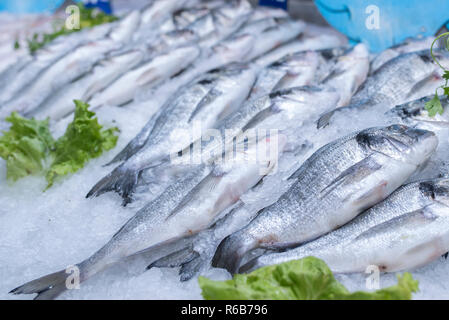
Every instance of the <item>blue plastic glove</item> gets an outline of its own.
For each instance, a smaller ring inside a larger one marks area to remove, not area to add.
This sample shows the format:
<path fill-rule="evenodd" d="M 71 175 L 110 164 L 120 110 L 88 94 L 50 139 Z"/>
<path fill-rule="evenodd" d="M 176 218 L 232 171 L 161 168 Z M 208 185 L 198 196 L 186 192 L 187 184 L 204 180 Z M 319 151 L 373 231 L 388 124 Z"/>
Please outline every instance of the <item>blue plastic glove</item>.
<path fill-rule="evenodd" d="M 449 20 L 449 0 L 443 0 L 351 0 L 315 0 L 316 5 L 323 16 L 331 25 L 354 41 L 364 43 L 374 52 L 378 52 L 399 43 L 408 38 L 415 37 L 432 36 L 443 26 L 447 24 Z"/>

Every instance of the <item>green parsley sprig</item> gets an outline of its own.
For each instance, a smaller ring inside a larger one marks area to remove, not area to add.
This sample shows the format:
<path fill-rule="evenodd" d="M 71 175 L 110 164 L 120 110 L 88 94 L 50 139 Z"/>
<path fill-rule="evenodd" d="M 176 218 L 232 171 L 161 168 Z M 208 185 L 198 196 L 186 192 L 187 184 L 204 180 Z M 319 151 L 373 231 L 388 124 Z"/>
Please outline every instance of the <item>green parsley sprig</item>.
<path fill-rule="evenodd" d="M 435 56 L 433 52 L 433 48 L 436 42 L 443 37 L 449 37 L 449 31 L 438 36 L 432 43 L 430 50 L 431 55 L 436 64 L 443 70 L 443 75 L 442 77 L 445 81 L 445 83 L 436 89 L 434 97 L 429 101 L 425 105 L 425 109 L 427 110 L 430 117 L 434 117 L 437 114 L 443 114 L 444 110 L 438 95 L 438 90 L 443 88 L 443 94 L 449 97 L 449 70 L 441 64 Z M 446 50 L 449 50 L 449 38 L 447 38 L 445 45 Z"/>

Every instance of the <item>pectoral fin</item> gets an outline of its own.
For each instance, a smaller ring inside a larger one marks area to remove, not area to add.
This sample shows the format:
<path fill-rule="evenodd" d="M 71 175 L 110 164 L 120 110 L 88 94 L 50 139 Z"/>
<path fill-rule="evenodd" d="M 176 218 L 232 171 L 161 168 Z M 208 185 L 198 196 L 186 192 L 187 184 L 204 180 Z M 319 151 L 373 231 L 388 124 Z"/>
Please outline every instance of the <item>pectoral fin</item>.
<path fill-rule="evenodd" d="M 197 105 L 195 109 L 192 113 L 188 121 L 190 123 L 197 115 L 197 114 L 207 106 L 214 102 L 217 98 L 223 94 L 222 92 L 214 88 L 212 88 L 203 98 Z"/>
<path fill-rule="evenodd" d="M 326 187 L 319 192 L 319 198 L 322 199 L 335 190 L 341 186 L 344 186 L 362 181 L 364 179 L 380 169 L 382 166 L 376 162 L 370 157 L 368 157 L 350 167 L 344 171 Z"/>

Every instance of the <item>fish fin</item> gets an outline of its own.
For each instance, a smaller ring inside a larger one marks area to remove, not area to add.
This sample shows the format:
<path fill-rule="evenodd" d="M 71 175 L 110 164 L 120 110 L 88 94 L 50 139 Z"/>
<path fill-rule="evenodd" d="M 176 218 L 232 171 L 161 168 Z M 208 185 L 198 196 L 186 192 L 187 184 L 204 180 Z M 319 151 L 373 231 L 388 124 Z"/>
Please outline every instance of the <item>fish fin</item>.
<path fill-rule="evenodd" d="M 189 123 L 192 122 L 199 112 L 205 108 L 205 106 L 209 105 L 215 101 L 222 93 L 221 91 L 217 90 L 214 88 L 212 88 L 201 100 L 197 105 L 195 109 L 192 113 L 188 121 Z"/>
<path fill-rule="evenodd" d="M 141 86 L 146 85 L 158 79 L 159 77 L 160 76 L 155 76 L 155 72 L 156 68 L 150 68 L 147 70 L 137 78 L 136 82 L 138 86 Z"/>
<path fill-rule="evenodd" d="M 422 226 L 422 225 L 434 222 L 438 218 L 432 215 L 431 211 L 426 207 L 420 209 L 406 213 L 383 222 L 365 231 L 352 240 L 355 241 L 372 238 L 373 237 L 376 237 L 382 234 L 387 234 L 393 232 L 397 233 L 398 227 L 406 225 L 410 226 L 410 228 Z"/>
<path fill-rule="evenodd" d="M 63 270 L 58 272 L 50 274 L 29 282 L 10 291 L 10 293 L 15 295 L 22 294 L 30 294 L 37 293 L 37 296 L 33 299 L 38 300 L 50 300 L 54 299 L 67 289 L 66 284 L 66 280 L 69 275 Z"/>
<path fill-rule="evenodd" d="M 249 129 L 254 127 L 258 124 L 264 121 L 264 120 L 277 113 L 279 113 L 280 109 L 275 106 L 277 105 L 273 104 L 268 107 L 262 110 L 258 113 L 242 128 L 242 132 L 244 132 Z"/>
<path fill-rule="evenodd" d="M 178 267 L 185 263 L 188 263 L 200 255 L 193 250 L 194 249 L 190 246 L 170 254 L 157 260 L 148 266 L 147 269 L 150 269 L 154 267 L 161 268 L 171 268 Z"/>
<path fill-rule="evenodd" d="M 239 268 L 238 272 L 241 273 L 249 273 L 261 267 L 262 267 L 259 262 L 259 258 L 261 257 L 257 257 L 247 262 Z"/>
<path fill-rule="evenodd" d="M 319 198 L 322 199 L 330 193 L 340 186 L 356 181 L 357 182 L 361 181 L 373 173 L 379 170 L 382 166 L 375 162 L 371 157 L 367 157 L 345 170 L 327 186 L 321 190 L 319 194 Z"/>
<path fill-rule="evenodd" d="M 190 261 L 181 265 L 181 267 L 179 271 L 180 281 L 183 282 L 187 281 L 191 279 L 197 275 L 204 269 L 209 265 L 211 257 L 207 258 L 199 254 Z"/>
<path fill-rule="evenodd" d="M 123 206 L 125 206 L 131 202 L 132 202 L 132 194 L 133 194 L 138 181 L 139 176 L 141 171 L 126 168 L 123 164 L 116 168 L 110 173 L 98 182 L 89 192 L 86 196 L 86 198 L 97 197 L 107 192 L 114 191 L 118 193 L 123 199 Z"/>
<path fill-rule="evenodd" d="M 195 238 L 195 235 L 190 235 L 186 236 L 183 236 L 168 240 L 135 253 L 125 259 L 128 260 L 138 259 L 143 260 L 144 268 L 150 269 L 154 263 L 174 253 L 184 249 L 192 247 L 192 243 Z"/>
<path fill-rule="evenodd" d="M 241 232 L 245 229 L 242 230 L 227 237 L 222 241 L 218 247 L 212 260 L 212 266 L 225 269 L 232 274 L 235 274 L 238 270 L 240 266 L 242 260 L 246 253 L 255 248 L 259 245 L 255 242 L 251 241 L 247 243 L 243 243 L 240 239 Z"/>
<path fill-rule="evenodd" d="M 200 193 L 200 190 L 205 190 L 207 195 L 213 191 L 219 183 L 223 175 L 218 175 L 213 171 L 196 185 L 182 200 L 170 214 L 166 219 L 167 220 L 171 218 L 181 211 L 187 204 L 189 204 L 192 199 L 195 195 Z"/>
<path fill-rule="evenodd" d="M 336 111 L 337 110 L 332 110 L 321 115 L 317 122 L 317 129 L 321 129 L 324 128 L 329 125 L 330 121 Z"/>

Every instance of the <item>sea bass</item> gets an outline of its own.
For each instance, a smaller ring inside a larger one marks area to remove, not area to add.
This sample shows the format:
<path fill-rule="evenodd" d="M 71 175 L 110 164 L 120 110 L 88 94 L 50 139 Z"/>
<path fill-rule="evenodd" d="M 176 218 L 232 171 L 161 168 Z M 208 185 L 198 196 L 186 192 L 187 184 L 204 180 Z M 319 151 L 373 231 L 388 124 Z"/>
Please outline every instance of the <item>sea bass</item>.
<path fill-rule="evenodd" d="M 34 56 L 26 56 L 20 61 L 2 74 L 1 82 L 4 86 L 0 95 L 0 103 L 4 103 L 14 98 L 20 91 L 24 89 L 30 84 L 45 70 L 57 61 L 71 52 L 82 44 L 93 41 L 97 41 L 105 37 L 111 29 L 114 24 L 106 24 L 91 29 L 85 30 L 55 39 L 43 49 L 38 51 Z"/>
<path fill-rule="evenodd" d="M 98 63 L 91 72 L 80 79 L 61 89 L 44 102 L 42 107 L 28 114 L 41 120 L 50 117 L 52 121 L 57 121 L 70 113 L 74 110 L 73 100 L 77 99 L 87 102 L 95 94 L 108 86 L 121 75 L 136 66 L 143 58 L 144 54 L 140 51 L 132 51 L 127 53 L 109 58 Z"/>
<path fill-rule="evenodd" d="M 122 105 L 127 103 L 134 99 L 136 93 L 139 87 L 151 88 L 163 82 L 190 65 L 200 54 L 200 49 L 195 45 L 190 46 L 181 47 L 161 55 L 157 56 L 149 62 L 135 69 L 128 72 L 117 80 L 97 96 L 92 99 L 91 103 L 93 107 L 98 107 L 102 105 Z"/>
<path fill-rule="evenodd" d="M 213 261 L 213 266 L 227 269 L 231 273 L 237 272 L 245 255 L 258 248 L 276 250 L 295 247 L 335 229 L 351 220 L 366 209 L 383 200 L 406 181 L 431 155 L 437 147 L 438 140 L 433 132 L 419 129 L 413 129 L 400 125 L 366 129 L 336 140 L 324 146 L 317 151 L 288 179 L 296 180 L 291 188 L 274 204 L 264 209 L 248 226 L 228 237 L 220 244 Z"/>
<path fill-rule="evenodd" d="M 281 130 L 293 122 L 298 126 L 318 112 L 332 108 L 338 100 L 338 94 L 334 91 L 328 91 L 315 87 L 298 87 L 274 93 L 268 96 L 246 103 L 238 110 L 221 121 L 217 127 L 223 137 L 232 138 L 250 129 L 276 129 Z M 166 152 L 166 156 L 161 163 L 154 163 L 154 157 L 150 157 L 153 153 L 150 148 L 145 147 L 114 170 L 104 178 L 88 193 L 88 197 L 101 194 L 113 190 L 119 193 L 125 200 L 125 204 L 130 201 L 139 177 L 142 170 L 173 160 L 172 154 Z M 207 139 L 201 142 L 200 156 L 201 162 L 207 162 L 222 152 L 222 143 L 216 139 L 211 140 Z M 191 153 L 184 151 L 183 155 Z"/>
<path fill-rule="evenodd" d="M 120 184 L 121 174 L 117 175 L 118 171 L 130 169 L 138 173 L 140 168 L 158 165 L 161 160 L 165 160 L 171 151 L 182 150 L 201 137 L 202 130 L 214 128 L 220 120 L 231 114 L 244 102 L 250 91 L 255 80 L 255 71 L 246 65 L 236 63 L 222 69 L 211 72 L 200 79 L 197 83 L 190 86 L 180 92 L 178 96 L 164 107 L 164 111 L 157 120 L 145 146 L 141 151 L 132 157 L 128 161 L 98 183 L 87 196 L 98 196 L 112 188 L 111 179 L 119 178 L 112 184 Z M 133 185 L 138 181 L 132 181 Z M 125 188 L 124 192 L 128 192 Z"/>
<path fill-rule="evenodd" d="M 221 42 L 212 48 L 213 53 L 206 58 L 202 63 L 172 79 L 171 81 L 157 88 L 146 100 L 156 105 L 159 110 L 147 123 L 138 134 L 110 163 L 120 162 L 128 159 L 138 152 L 145 145 L 159 115 L 164 111 L 163 106 L 167 104 L 171 96 L 175 95 L 178 90 L 189 83 L 193 81 L 202 74 L 214 69 L 218 69 L 230 63 L 240 61 L 249 51 L 254 41 L 254 37 L 247 35 L 232 37 L 228 40 Z M 157 102 L 151 101 L 151 97 L 157 97 Z"/>
<path fill-rule="evenodd" d="M 282 253 L 267 254 L 249 262 L 240 269 L 243 273 L 267 265 L 280 263 L 309 256 L 314 256 L 324 260 L 335 273 L 365 272 L 368 266 L 377 266 L 381 272 L 394 272 L 412 269 L 426 264 L 434 260 L 449 250 L 449 180 L 439 180 L 416 182 L 402 187 L 385 200 L 368 210 L 346 225 L 316 240 L 295 249 Z"/>
<path fill-rule="evenodd" d="M 16 111 L 22 114 L 27 114 L 40 106 L 44 100 L 57 90 L 90 71 L 95 64 L 106 57 L 107 53 L 122 46 L 129 38 L 134 31 L 139 20 L 139 15 L 131 12 L 116 25 L 107 38 L 78 47 L 75 51 L 65 56 L 50 67 L 41 75 L 36 80 L 32 85 L 25 90 L 21 95 L 5 104 L 0 110 L 0 119 L 7 117 L 11 112 Z"/>
<path fill-rule="evenodd" d="M 340 95 L 340 99 L 336 107 L 340 107 L 348 105 L 351 99 L 358 89 L 365 81 L 367 77 L 369 69 L 369 52 L 367 47 L 363 44 L 358 44 L 351 50 L 348 53 L 338 57 L 336 62 L 327 77 L 322 82 L 322 83 L 335 89 Z"/>
<path fill-rule="evenodd" d="M 125 258 L 163 242 L 172 241 L 190 234 L 195 234 L 211 225 L 228 208 L 238 201 L 241 195 L 256 184 L 277 165 L 278 153 L 284 149 L 285 143 L 281 135 L 262 137 L 255 143 L 250 145 L 246 148 L 238 148 L 234 156 L 221 161 L 221 156 L 217 159 L 217 163 L 209 174 L 202 165 L 185 178 L 171 186 L 158 198 L 143 208 L 120 229 L 105 246 L 89 258 L 77 265 L 80 270 L 80 281 L 82 282 L 113 264 L 118 262 Z M 35 299 L 53 299 L 66 290 L 66 283 L 67 273 L 64 270 L 30 282 L 12 291 L 17 294 L 24 293 L 38 293 Z M 259 158 L 259 147 L 263 150 L 270 150 L 270 156 L 266 158 Z M 271 152 L 272 147 L 276 152 Z M 233 152 L 231 148 L 227 152 Z"/>

